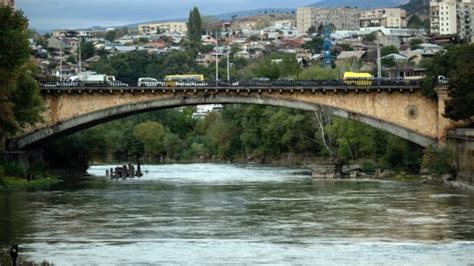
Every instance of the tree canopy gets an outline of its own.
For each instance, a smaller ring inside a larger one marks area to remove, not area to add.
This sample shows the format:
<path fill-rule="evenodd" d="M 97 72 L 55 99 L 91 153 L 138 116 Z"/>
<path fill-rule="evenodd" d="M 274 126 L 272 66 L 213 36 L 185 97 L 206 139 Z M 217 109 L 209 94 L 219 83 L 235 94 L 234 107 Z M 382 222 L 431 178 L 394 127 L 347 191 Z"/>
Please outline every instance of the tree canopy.
<path fill-rule="evenodd" d="M 188 32 L 188 38 L 193 42 L 197 43 L 201 43 L 201 38 L 203 30 L 202 22 L 200 13 L 197 7 L 194 7 L 190 12 L 187 24 Z"/>
<path fill-rule="evenodd" d="M 28 64 L 30 55 L 28 40 L 28 22 L 21 11 L 15 11 L 11 8 L 6 6 L 0 5 L 0 109 L 0 143 L 7 137 L 15 133 L 23 127 L 29 124 L 33 124 L 40 119 L 41 103 L 39 96 L 39 89 L 31 74 L 36 69 L 34 65 Z"/>
<path fill-rule="evenodd" d="M 474 115 L 474 44 L 465 44 L 460 46 L 452 46 L 448 48 L 446 52 L 438 53 L 431 59 L 423 61 L 422 65 L 428 70 L 422 84 L 422 91 L 426 97 L 436 98 L 436 93 L 434 90 L 434 82 L 439 75 L 443 75 L 449 78 L 449 96 L 451 99 L 446 102 L 445 116 L 455 120 L 471 120 Z"/>

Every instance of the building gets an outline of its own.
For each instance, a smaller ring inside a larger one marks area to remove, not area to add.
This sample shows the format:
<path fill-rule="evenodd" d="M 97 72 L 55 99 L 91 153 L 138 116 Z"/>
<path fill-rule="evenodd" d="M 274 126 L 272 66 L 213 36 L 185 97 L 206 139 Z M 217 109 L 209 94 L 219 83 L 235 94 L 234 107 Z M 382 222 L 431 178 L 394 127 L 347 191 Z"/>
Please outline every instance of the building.
<path fill-rule="evenodd" d="M 268 39 L 273 40 L 283 38 L 295 38 L 297 35 L 297 31 L 295 27 L 287 26 L 271 26 L 273 27 L 268 27 L 261 30 L 260 35 L 264 36 Z"/>
<path fill-rule="evenodd" d="M 363 27 L 377 26 L 378 27 L 382 26 L 388 28 L 402 28 L 406 27 L 406 11 L 400 8 L 384 8 L 382 9 L 378 9 L 366 10 L 361 12 L 360 22 L 360 26 Z"/>
<path fill-rule="evenodd" d="M 197 119 L 204 119 L 209 113 L 222 111 L 224 109 L 223 105 L 219 104 L 211 104 L 207 105 L 197 105 L 196 108 L 196 113 L 195 111 L 192 115 L 192 118 Z"/>
<path fill-rule="evenodd" d="M 295 26 L 295 21 L 293 20 L 278 20 L 273 22 L 273 25 L 277 27 L 290 27 Z"/>
<path fill-rule="evenodd" d="M 187 24 L 184 22 L 167 22 L 163 23 L 158 23 L 142 24 L 138 26 L 139 32 L 139 34 L 151 34 L 170 33 L 174 33 L 187 34 L 188 29 L 187 28 Z"/>
<path fill-rule="evenodd" d="M 14 10 L 15 8 L 15 0 L 0 0 L 0 4 L 7 6 L 9 6 L 13 8 Z"/>
<path fill-rule="evenodd" d="M 324 25 L 333 24 L 336 30 L 355 30 L 359 29 L 360 25 L 360 11 L 356 8 L 347 7 L 341 8 L 323 8 L 307 7 L 297 8 L 297 31 L 301 34 L 305 34 L 312 27 L 318 28 L 321 24 Z"/>
<path fill-rule="evenodd" d="M 430 30 L 432 35 L 456 35 L 462 38 L 469 38 L 473 35 L 474 23 L 472 19 L 474 12 L 474 4 L 472 0 L 431 0 L 430 5 Z"/>

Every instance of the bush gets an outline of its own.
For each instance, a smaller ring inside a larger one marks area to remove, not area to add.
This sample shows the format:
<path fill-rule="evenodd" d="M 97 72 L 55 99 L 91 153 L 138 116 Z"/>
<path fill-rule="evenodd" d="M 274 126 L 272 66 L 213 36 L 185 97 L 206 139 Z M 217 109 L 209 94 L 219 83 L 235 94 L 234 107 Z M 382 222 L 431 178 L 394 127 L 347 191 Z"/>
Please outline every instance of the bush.
<path fill-rule="evenodd" d="M 442 175 L 450 173 L 453 169 L 455 160 L 454 153 L 446 148 L 444 147 L 430 147 L 425 150 L 422 161 L 422 167 L 432 174 L 438 175 Z"/>
<path fill-rule="evenodd" d="M 4 162 L 3 167 L 4 172 L 4 176 L 11 176 L 20 177 L 24 177 L 26 173 L 26 169 L 21 165 L 16 163 L 8 162 Z"/>
<path fill-rule="evenodd" d="M 371 161 L 364 161 L 361 166 L 361 170 L 365 173 L 370 173 L 368 174 L 375 173 L 377 166 Z"/>

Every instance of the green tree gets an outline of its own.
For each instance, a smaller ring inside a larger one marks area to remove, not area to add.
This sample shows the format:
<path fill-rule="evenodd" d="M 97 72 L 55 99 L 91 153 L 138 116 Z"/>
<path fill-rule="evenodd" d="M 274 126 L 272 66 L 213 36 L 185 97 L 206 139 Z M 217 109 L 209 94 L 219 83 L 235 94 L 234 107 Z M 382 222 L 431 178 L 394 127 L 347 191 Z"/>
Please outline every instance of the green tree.
<path fill-rule="evenodd" d="M 423 40 L 419 39 L 420 38 L 416 38 L 409 41 L 410 48 L 411 50 L 415 50 L 419 48 L 420 47 L 419 45 L 423 43 Z"/>
<path fill-rule="evenodd" d="M 463 45 L 449 50 L 447 55 L 450 69 L 448 75 L 450 79 L 449 90 L 448 94 L 450 98 L 446 103 L 445 115 L 450 118 L 456 120 L 465 120 L 471 123 L 474 123 L 473 117 L 474 117 L 474 44 L 469 44 L 467 45 Z"/>
<path fill-rule="evenodd" d="M 408 19 L 407 26 L 409 28 L 414 28 L 418 29 L 423 27 L 423 23 L 419 17 L 415 14 Z"/>
<path fill-rule="evenodd" d="M 112 42 L 115 41 L 116 37 L 117 39 L 117 32 L 114 30 L 110 31 L 108 31 L 105 35 L 105 39 Z"/>
<path fill-rule="evenodd" d="M 201 16 L 199 11 L 197 7 L 194 7 L 190 12 L 187 24 L 188 30 L 188 37 L 192 42 L 197 43 L 201 43 L 202 34 L 203 30 Z"/>
<path fill-rule="evenodd" d="M 446 52 L 437 53 L 432 59 L 422 61 L 422 66 L 426 68 L 426 75 L 422 82 L 422 93 L 427 97 L 435 99 L 437 95 L 434 89 L 436 79 L 440 74 L 449 78 L 449 95 L 452 98 L 446 102 L 446 106 L 445 113 L 446 117 L 456 120 L 464 120 L 472 123 L 471 118 L 474 114 L 474 91 L 473 87 L 474 81 L 474 63 L 473 58 L 474 44 L 466 44 L 459 46 L 452 46 L 448 48 Z"/>
<path fill-rule="evenodd" d="M 82 59 L 86 59 L 90 58 L 94 56 L 96 52 L 95 48 L 92 42 L 87 42 L 83 40 L 82 42 L 81 40 L 81 48 L 80 46 L 81 52 L 81 57 Z"/>
<path fill-rule="evenodd" d="M 312 26 L 307 30 L 307 34 L 310 35 L 311 35 L 318 32 L 317 31 L 317 30 L 315 26 L 314 25 Z"/>
<path fill-rule="evenodd" d="M 160 155 L 164 155 L 165 151 L 164 146 L 164 142 L 166 134 L 165 128 L 161 124 L 157 122 L 145 122 L 136 126 L 134 132 L 134 136 L 143 144 L 145 149 L 145 153 L 149 158 L 154 159 L 159 158 Z"/>
<path fill-rule="evenodd" d="M 397 48 L 395 46 L 391 45 L 387 46 L 384 46 L 381 50 L 381 55 L 382 57 L 390 54 L 395 53 L 395 54 L 399 52 Z"/>
<path fill-rule="evenodd" d="M 31 77 L 31 73 L 35 71 L 35 67 L 27 65 L 30 55 L 28 40 L 28 22 L 21 11 L 15 11 L 9 7 L 0 5 L 0 52 L 1 50 L 0 60 L 0 150 L 3 149 L 3 142 L 5 138 L 15 133 L 24 126 L 32 124 L 38 121 L 40 117 L 39 112 L 41 110 L 40 103 L 39 88 Z"/>
<path fill-rule="evenodd" d="M 393 56 L 388 56 L 390 57 L 382 58 L 381 60 L 381 64 L 384 66 L 388 67 L 392 67 L 396 65 L 396 62 Z"/>
<path fill-rule="evenodd" d="M 312 39 L 312 40 L 305 43 L 302 46 L 303 49 L 309 49 L 313 52 L 311 53 L 320 53 L 322 49 L 323 43 L 324 42 L 323 38 L 317 36 L 313 38 Z"/>

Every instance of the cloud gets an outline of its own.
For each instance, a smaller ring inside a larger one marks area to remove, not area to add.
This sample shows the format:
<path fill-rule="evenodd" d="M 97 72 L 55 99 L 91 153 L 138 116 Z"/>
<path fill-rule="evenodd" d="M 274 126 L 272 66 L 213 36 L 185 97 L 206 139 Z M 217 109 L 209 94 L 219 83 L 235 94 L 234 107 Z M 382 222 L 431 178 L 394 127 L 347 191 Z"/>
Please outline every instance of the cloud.
<path fill-rule="evenodd" d="M 17 2 L 17 8 L 23 10 L 25 14 L 30 20 L 30 27 L 42 30 L 60 28 L 82 28 L 94 26 L 117 26 L 134 23 L 153 20 L 184 18 L 188 16 L 189 11 L 193 6 L 197 6 L 203 15 L 212 15 L 236 11 L 248 10 L 258 8 L 279 8 L 288 7 L 293 8 L 310 4 L 317 1 L 313 0 L 179 0 L 175 1 L 163 0 L 22 0 Z"/>

